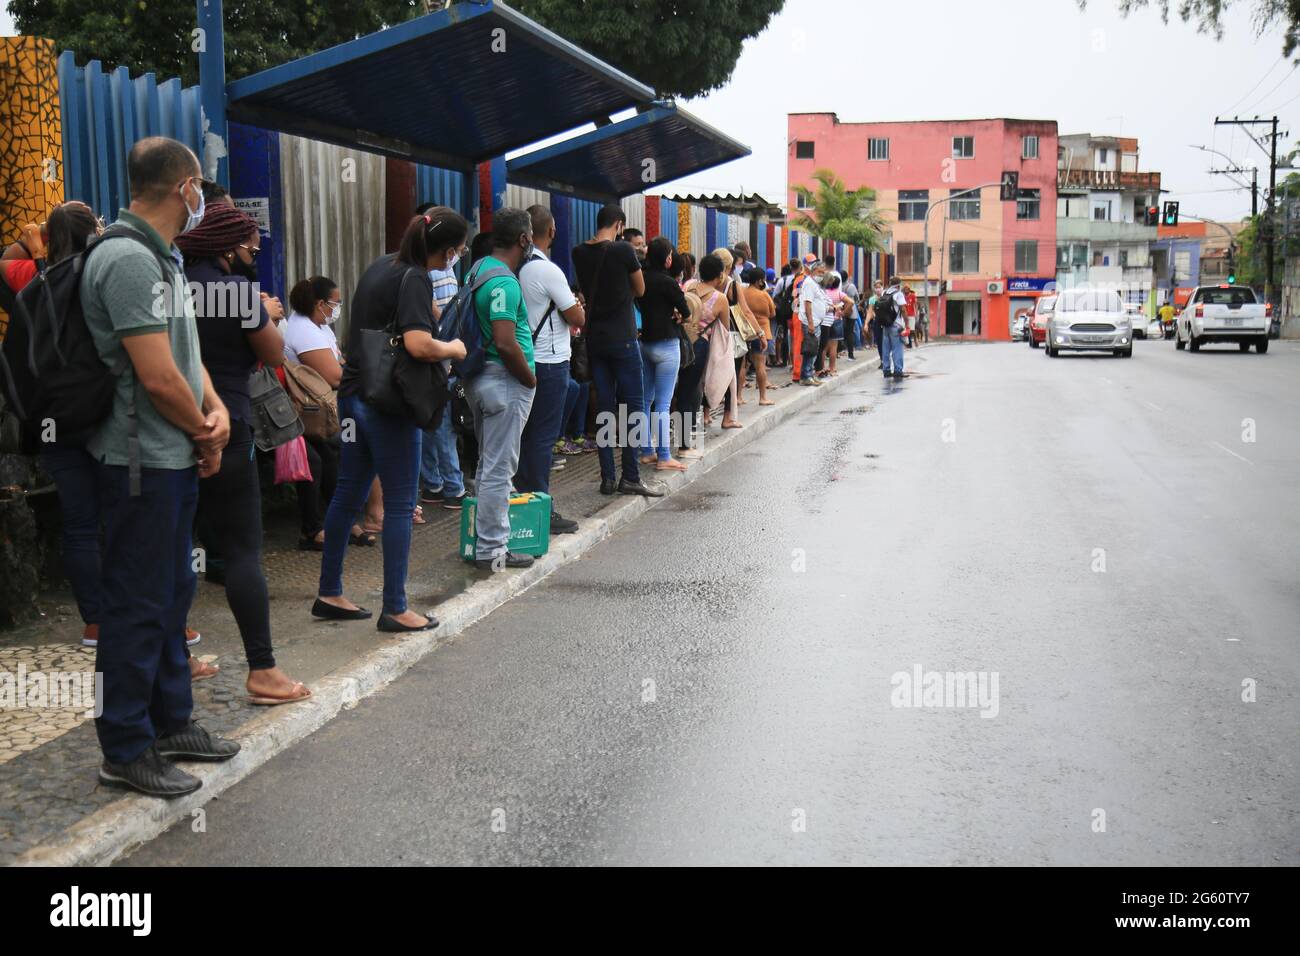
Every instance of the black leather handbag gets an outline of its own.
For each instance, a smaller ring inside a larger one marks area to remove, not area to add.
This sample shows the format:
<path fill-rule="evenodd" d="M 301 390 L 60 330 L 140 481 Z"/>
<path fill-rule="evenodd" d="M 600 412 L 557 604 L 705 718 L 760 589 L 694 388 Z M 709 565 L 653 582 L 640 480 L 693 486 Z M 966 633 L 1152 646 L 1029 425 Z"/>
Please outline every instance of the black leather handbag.
<path fill-rule="evenodd" d="M 361 397 L 367 404 L 384 414 L 408 420 L 421 429 L 428 429 L 436 426 L 448 397 L 447 374 L 442 362 L 423 362 L 411 356 L 405 349 L 395 313 L 388 327 L 380 330 L 362 330 L 359 337 Z M 397 298 L 399 304 L 402 299 L 402 289 L 412 273 L 408 270 L 402 281 Z"/>

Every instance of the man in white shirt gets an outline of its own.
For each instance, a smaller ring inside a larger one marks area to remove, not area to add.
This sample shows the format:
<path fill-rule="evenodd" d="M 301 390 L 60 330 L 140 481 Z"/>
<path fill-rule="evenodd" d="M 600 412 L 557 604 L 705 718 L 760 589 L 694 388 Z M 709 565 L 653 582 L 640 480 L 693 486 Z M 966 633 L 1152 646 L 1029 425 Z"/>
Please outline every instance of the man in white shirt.
<path fill-rule="evenodd" d="M 819 342 L 822 321 L 831 309 L 831 303 L 821 283 L 826 273 L 826 265 L 811 254 L 805 257 L 804 266 L 807 276 L 799 288 L 799 299 L 798 318 L 803 324 L 803 338 L 811 337 L 814 342 Z M 806 386 L 818 386 L 822 384 L 815 376 L 815 364 L 819 348 L 801 356 L 800 384 Z"/>
<path fill-rule="evenodd" d="M 531 218 L 534 247 L 533 255 L 520 267 L 519 276 L 527 316 L 532 329 L 536 387 L 528 419 L 521 437 L 518 469 L 514 477 L 514 487 L 521 492 L 549 493 L 549 476 L 552 469 L 555 442 L 560 438 L 565 400 L 569 389 L 571 348 L 570 328 L 581 328 L 585 321 L 584 310 L 571 289 L 564 272 L 547 257 L 556 235 L 555 219 L 546 206 L 535 205 L 526 210 Z M 579 524 L 555 511 L 552 501 L 551 534 L 575 533 Z"/>

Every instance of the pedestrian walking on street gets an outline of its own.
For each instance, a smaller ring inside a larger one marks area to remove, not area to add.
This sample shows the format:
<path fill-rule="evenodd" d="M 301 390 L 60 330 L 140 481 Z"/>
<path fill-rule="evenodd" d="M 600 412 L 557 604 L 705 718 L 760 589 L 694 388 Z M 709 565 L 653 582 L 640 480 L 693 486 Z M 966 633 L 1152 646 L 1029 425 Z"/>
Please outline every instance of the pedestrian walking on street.
<path fill-rule="evenodd" d="M 550 493 L 550 480 L 556 445 L 562 434 L 565 410 L 571 397 L 576 402 L 580 388 L 570 377 L 571 329 L 581 328 L 585 322 L 585 312 L 571 288 L 563 271 L 548 258 L 557 232 L 554 217 L 547 206 L 533 205 L 527 211 L 531 223 L 533 250 L 519 271 L 526 316 L 530 327 L 536 380 L 536 387 L 526 425 L 522 433 L 515 487 L 522 492 Z M 561 515 L 552 503 L 550 530 L 552 534 L 575 533 L 579 523 Z"/>
<path fill-rule="evenodd" d="M 899 285 L 898 277 L 891 277 L 888 285 L 878 297 L 874 308 L 881 333 L 882 372 L 886 378 L 900 379 L 904 377 L 904 348 L 902 331 L 905 318 L 906 299 Z"/>
<path fill-rule="evenodd" d="M 362 332 L 394 329 L 408 355 L 417 361 L 430 363 L 464 358 L 464 345 L 458 339 L 443 343 L 434 336 L 432 285 L 428 270 L 445 268 L 449 257 L 465 240 L 469 224 L 450 208 L 439 207 L 410 221 L 397 253 L 380 256 L 364 272 L 352 297 L 347 352 L 352 358 L 345 366 L 339 394 L 339 419 L 352 427 L 343 442 L 338 483 L 327 514 L 318 596 L 311 610 L 314 617 L 336 620 L 368 619 L 373 613 L 343 597 L 343 563 L 353 519 L 378 476 L 384 490 L 383 551 L 384 578 L 382 611 L 376 622 L 377 629 L 389 632 L 426 630 L 438 626 L 434 615 L 414 613 L 407 605 L 406 585 L 413 513 L 416 503 L 420 446 L 419 427 L 410 417 L 387 413 L 362 400 L 363 386 L 373 390 L 380 383 L 362 382 Z"/>
<path fill-rule="evenodd" d="M 810 254 L 803 259 L 804 274 L 799 284 L 798 303 L 799 332 L 801 356 L 798 381 L 805 386 L 819 386 L 821 382 L 816 375 L 815 366 L 821 350 L 820 331 L 823 319 L 831 312 L 831 304 L 821 283 L 826 273 L 826 266 L 814 255 Z"/>

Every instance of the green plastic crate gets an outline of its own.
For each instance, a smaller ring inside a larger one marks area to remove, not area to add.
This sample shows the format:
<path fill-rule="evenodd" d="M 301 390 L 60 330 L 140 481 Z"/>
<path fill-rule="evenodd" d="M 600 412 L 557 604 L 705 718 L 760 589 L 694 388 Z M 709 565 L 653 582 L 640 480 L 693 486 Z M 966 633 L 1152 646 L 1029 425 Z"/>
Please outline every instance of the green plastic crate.
<path fill-rule="evenodd" d="M 516 553 L 537 556 L 545 555 L 549 548 L 551 508 L 551 496 L 543 493 L 523 493 L 510 498 L 509 517 L 511 531 L 508 546 L 509 550 Z M 475 561 L 477 501 L 475 497 L 468 497 L 463 503 L 460 537 L 460 556 L 467 561 Z"/>

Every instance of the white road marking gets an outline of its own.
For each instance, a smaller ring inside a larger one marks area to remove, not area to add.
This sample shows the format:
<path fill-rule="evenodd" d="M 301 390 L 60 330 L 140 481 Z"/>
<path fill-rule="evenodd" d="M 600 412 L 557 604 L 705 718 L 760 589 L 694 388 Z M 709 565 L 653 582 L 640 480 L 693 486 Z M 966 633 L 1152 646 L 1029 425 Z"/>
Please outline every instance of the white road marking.
<path fill-rule="evenodd" d="M 1102 376 L 1100 380 L 1104 383 L 1108 385 L 1113 384 L 1111 380 L 1107 378 L 1103 377 Z"/>
<path fill-rule="evenodd" d="M 1161 407 L 1149 401 L 1144 400 L 1144 402 L 1148 407 L 1157 412 L 1162 412 L 1163 410 Z"/>
<path fill-rule="evenodd" d="M 1231 455 L 1249 464 L 1254 464 L 1249 460 L 1226 447 L 1216 441 L 1211 441 L 1208 443 Z"/>

